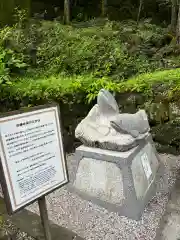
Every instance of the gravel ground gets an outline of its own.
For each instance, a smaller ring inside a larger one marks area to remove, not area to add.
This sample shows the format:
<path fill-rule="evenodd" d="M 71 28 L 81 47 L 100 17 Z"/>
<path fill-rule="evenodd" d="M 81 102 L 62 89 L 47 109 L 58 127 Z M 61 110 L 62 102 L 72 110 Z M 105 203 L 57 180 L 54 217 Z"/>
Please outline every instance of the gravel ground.
<path fill-rule="evenodd" d="M 88 240 L 136 240 L 134 239 L 140 240 L 142 239 L 151 240 L 155 239 L 158 226 L 159 228 L 160 221 L 165 212 L 169 194 L 167 190 L 158 192 L 148 205 L 145 210 L 141 221 L 135 221 L 119 215 L 117 213 L 109 212 L 105 209 L 85 200 L 82 199 L 75 194 L 68 191 L 67 186 L 60 189 L 47 196 L 47 202 L 49 214 L 49 218 L 56 223 L 73 231 L 80 236 Z M 167 184 L 170 189 L 174 185 L 180 164 L 180 157 L 168 155 L 160 155 L 160 157 L 166 166 L 167 172 L 166 171 Z M 37 204 L 36 203 L 27 208 L 34 212 L 39 213 Z M 68 161 L 68 167 L 70 176 L 74 162 Z M 163 185 L 159 184 L 163 190 Z"/>
<path fill-rule="evenodd" d="M 12 224 L 11 221 L 4 221 L 0 227 L 0 239 L 5 240 L 35 240 L 35 239 L 29 236 L 25 233 L 21 231 Z"/>

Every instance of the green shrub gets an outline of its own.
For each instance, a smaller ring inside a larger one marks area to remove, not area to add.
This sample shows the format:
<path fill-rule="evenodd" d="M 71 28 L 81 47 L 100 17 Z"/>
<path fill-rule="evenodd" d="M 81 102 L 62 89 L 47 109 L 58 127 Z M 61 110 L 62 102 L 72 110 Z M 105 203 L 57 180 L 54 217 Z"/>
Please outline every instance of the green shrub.
<path fill-rule="evenodd" d="M 47 23 L 43 25 L 41 30 L 43 34 L 43 42 L 39 45 L 38 52 L 38 57 L 39 65 L 45 68 L 48 68 L 51 73 L 58 73 L 62 71 L 70 75 L 73 74 L 81 74 L 89 72 L 93 72 L 95 76 L 112 75 L 117 74 L 121 77 L 128 76 L 133 69 L 133 62 L 126 52 L 124 48 L 122 43 L 114 35 L 113 37 L 114 31 L 105 32 L 105 30 L 100 28 L 87 28 L 75 29 L 72 27 L 65 27 L 58 23 L 50 24 L 48 25 Z"/>
<path fill-rule="evenodd" d="M 94 25 L 90 27 L 65 26 L 57 22 L 40 22 L 31 20 L 23 29 L 16 26 L 6 38 L 6 43 L 8 43 L 8 47 L 19 53 L 23 53 L 25 61 L 37 68 L 46 69 L 49 75 L 64 72 L 69 75 L 77 74 L 92 73 L 96 76 L 113 76 L 114 79 L 118 80 L 122 80 L 138 73 L 142 73 L 155 70 L 160 67 L 160 62 L 157 60 L 150 60 L 146 54 L 142 53 L 139 49 L 145 40 L 143 37 L 139 45 L 136 46 L 136 51 L 132 52 L 133 45 L 130 48 L 130 38 L 133 34 L 134 30 L 129 34 L 129 39 L 125 38 L 127 34 L 119 22 L 119 30 L 114 27 L 113 22 L 108 21 L 101 25 Z"/>
<path fill-rule="evenodd" d="M 4 52 L 1 48 L 0 51 L 0 82 L 1 86 L 4 82 L 9 82 L 10 78 L 9 77 L 9 69 L 7 68 L 5 63 L 4 60 L 6 54 L 5 51 Z"/>
<path fill-rule="evenodd" d="M 24 61 L 24 57 L 23 53 L 19 52 L 14 49 L 7 46 L 6 47 L 6 43 L 7 39 L 9 39 L 14 29 L 14 27 L 6 27 L 2 29 L 0 29 L 0 70 L 1 68 L 0 73 L 2 79 L 3 74 L 5 79 L 7 78 L 7 75 L 12 76 L 15 74 L 19 74 L 20 73 L 27 68 L 27 64 Z M 6 74 L 6 78 L 5 76 Z"/>
<path fill-rule="evenodd" d="M 166 100 L 167 98 L 170 100 L 174 99 L 173 98 L 172 93 L 173 92 L 179 89 L 180 85 L 180 68 L 176 69 L 160 71 L 159 71 L 152 73 L 143 74 L 130 79 L 125 83 L 123 84 L 122 82 L 122 89 L 125 89 L 137 92 L 141 92 L 147 95 L 154 96 L 159 94 L 159 95 L 163 94 L 163 98 L 162 99 Z M 179 99 L 175 99 L 173 100 L 177 100 Z"/>
<path fill-rule="evenodd" d="M 142 23 L 138 29 L 134 23 L 128 22 L 128 24 L 118 23 L 114 26 L 114 22 L 106 21 L 104 25 L 88 27 L 75 28 L 71 26 L 64 26 L 59 23 L 43 23 L 41 30 L 43 40 L 38 49 L 38 59 L 40 67 L 48 68 L 51 73 L 58 73 L 63 71 L 69 74 L 79 74 L 91 72 L 96 76 L 115 76 L 115 79 L 119 79 L 127 78 L 136 74 L 155 70 L 161 67 L 161 62 L 157 59 L 149 59 L 156 51 L 159 46 L 163 45 L 164 31 L 162 28 L 155 29 L 155 26 L 150 24 L 145 24 L 143 30 L 143 25 Z M 149 53 L 147 53 L 147 48 L 149 49 Z M 133 41 L 137 38 L 137 42 Z"/>
<path fill-rule="evenodd" d="M 71 148 L 75 141 L 74 130 L 81 119 L 85 117 L 90 109 L 94 104 L 99 90 L 103 88 L 107 89 L 115 93 L 118 104 L 122 111 L 127 112 L 134 112 L 139 108 L 145 108 L 149 115 L 151 124 L 161 124 L 170 119 L 170 103 L 174 102 L 178 104 L 180 93 L 180 69 L 173 70 L 160 71 L 152 73 L 143 74 L 122 82 L 114 82 L 110 77 L 96 78 L 93 75 L 75 76 L 66 77 L 62 75 L 52 76 L 35 76 L 16 79 L 10 84 L 0 90 L 0 111 L 14 110 L 24 106 L 32 106 L 55 102 L 59 103 L 61 108 L 66 150 L 72 150 Z"/>
<path fill-rule="evenodd" d="M 72 101 L 77 103 L 81 101 L 86 104 L 89 104 L 95 100 L 98 93 L 101 88 L 105 88 L 117 94 L 123 94 L 127 93 L 130 94 L 136 93 L 140 94 L 147 100 L 151 99 L 154 101 L 177 101 L 179 97 L 177 95 L 180 88 L 180 69 L 175 69 L 171 70 L 159 71 L 158 72 L 142 74 L 138 76 L 131 78 L 126 81 L 119 82 L 114 82 L 111 78 L 107 77 L 100 78 L 96 78 L 92 75 L 87 75 L 81 76 L 75 75 L 70 77 L 66 77 L 62 75 L 51 76 L 33 77 L 20 78 L 13 81 L 11 87 L 6 90 L 10 91 L 13 98 L 22 103 L 25 97 L 29 101 L 25 104 L 30 104 L 37 105 L 39 100 L 44 102 L 51 101 L 56 101 L 64 103 L 71 104 L 72 102 L 67 97 L 67 96 L 74 100 Z"/>
<path fill-rule="evenodd" d="M 17 54 L 13 51 L 9 49 L 4 49 L 0 47 L 0 75 L 3 76 L 3 74 L 6 80 L 7 75 L 10 81 L 10 76 L 13 76 L 15 74 L 20 73 L 20 71 L 24 70 L 27 66 L 23 61 L 23 56 L 19 54 Z"/>
<path fill-rule="evenodd" d="M 19 54 L 23 54 L 23 61 L 30 65 L 34 68 L 38 68 L 37 72 L 44 69 L 48 75 L 57 74 L 63 72 L 68 75 L 92 73 L 95 77 L 111 76 L 115 80 L 122 80 L 141 73 L 152 72 L 163 67 L 162 59 L 165 55 L 158 50 L 167 45 L 166 36 L 166 30 L 146 22 L 142 23 L 138 26 L 132 21 L 121 23 L 116 23 L 105 20 L 101 23 L 94 21 L 85 22 L 80 24 L 74 24 L 71 26 L 65 26 L 57 22 L 53 22 L 30 20 L 23 25 L 24 20 L 23 13 L 21 17 L 17 14 L 19 20 L 17 24 L 9 30 L 4 39 L 5 46 Z M 171 61 L 168 65 L 171 66 Z"/>
<path fill-rule="evenodd" d="M 74 130 L 81 119 L 85 117 L 92 106 L 94 105 L 98 92 L 101 88 L 105 88 L 116 94 L 116 98 L 122 111 L 129 112 L 134 112 L 139 108 L 145 108 L 149 115 L 151 124 L 155 121 L 155 124 L 162 123 L 170 119 L 169 103 L 174 102 L 178 103 L 180 94 L 180 69 L 176 69 L 144 74 L 138 76 L 122 82 L 115 82 L 111 79 L 107 77 L 100 78 L 96 78 L 92 75 L 76 76 L 76 75 L 69 77 L 61 75 L 53 76 L 32 77 L 20 78 L 12 81 L 11 85 L 1 88 L 0 95 L 0 111 L 14 110 L 24 106 L 32 106 L 55 102 L 59 103 L 61 108 L 66 150 L 68 151 L 72 150 L 71 148 L 75 141 Z M 128 110 L 130 106 L 132 110 Z"/>

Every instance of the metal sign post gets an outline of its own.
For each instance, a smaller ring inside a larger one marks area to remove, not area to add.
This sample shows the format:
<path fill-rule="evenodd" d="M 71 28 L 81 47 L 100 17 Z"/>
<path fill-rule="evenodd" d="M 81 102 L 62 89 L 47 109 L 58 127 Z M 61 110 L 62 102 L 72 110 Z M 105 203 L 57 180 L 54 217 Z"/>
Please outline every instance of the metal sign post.
<path fill-rule="evenodd" d="M 38 203 L 39 207 L 41 220 L 44 232 L 45 240 L 49 240 L 53 239 L 51 237 L 50 227 L 48 217 L 48 215 L 46 201 L 45 196 L 42 197 L 38 199 Z"/>

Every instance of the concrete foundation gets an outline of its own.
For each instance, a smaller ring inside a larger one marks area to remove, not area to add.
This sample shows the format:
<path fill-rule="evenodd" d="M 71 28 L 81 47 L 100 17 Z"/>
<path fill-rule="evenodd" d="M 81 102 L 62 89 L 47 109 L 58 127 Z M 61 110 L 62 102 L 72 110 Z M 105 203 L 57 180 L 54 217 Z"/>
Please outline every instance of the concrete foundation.
<path fill-rule="evenodd" d="M 149 201 L 155 194 L 157 190 L 157 186 L 156 183 L 160 177 L 164 175 L 164 167 L 160 160 L 155 148 L 154 147 L 152 139 L 149 134 L 148 137 L 140 142 L 138 147 L 136 147 L 126 152 L 118 152 L 83 146 L 77 148 L 74 156 L 74 161 L 76 161 L 76 166 L 72 174 L 72 185 L 69 186 L 71 190 L 76 192 L 83 198 L 91 201 L 105 208 L 110 211 L 118 212 L 119 214 L 130 218 L 136 220 L 140 219 L 145 207 Z"/>

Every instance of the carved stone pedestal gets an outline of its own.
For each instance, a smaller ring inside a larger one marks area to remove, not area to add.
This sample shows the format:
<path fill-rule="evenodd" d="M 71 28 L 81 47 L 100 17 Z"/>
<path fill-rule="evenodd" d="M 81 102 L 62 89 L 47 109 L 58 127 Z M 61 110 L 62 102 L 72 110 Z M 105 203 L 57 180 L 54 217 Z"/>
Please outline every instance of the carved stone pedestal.
<path fill-rule="evenodd" d="M 140 219 L 145 207 L 149 201 L 155 194 L 158 180 L 164 174 L 164 167 L 161 163 L 154 147 L 150 133 L 147 138 L 141 141 L 138 146 L 126 152 L 119 152 L 88 147 L 82 145 L 76 149 L 75 155 L 73 157 L 77 164 L 72 177 L 73 179 L 73 183 L 71 187 L 71 191 L 74 191 L 83 198 L 91 201 L 105 208 L 110 211 L 118 212 L 119 214 L 136 220 Z"/>

